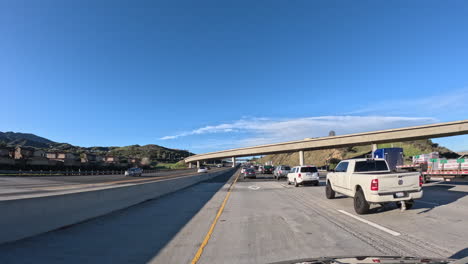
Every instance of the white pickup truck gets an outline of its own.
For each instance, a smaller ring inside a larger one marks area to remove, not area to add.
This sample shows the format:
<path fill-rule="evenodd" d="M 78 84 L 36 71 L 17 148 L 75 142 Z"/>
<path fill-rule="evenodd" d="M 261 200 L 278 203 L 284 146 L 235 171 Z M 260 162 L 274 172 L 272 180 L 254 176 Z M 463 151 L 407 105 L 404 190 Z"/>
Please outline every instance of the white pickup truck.
<path fill-rule="evenodd" d="M 341 161 L 337 166 L 334 171 L 327 174 L 326 183 L 326 196 L 329 200 L 335 198 L 335 193 L 339 193 L 354 198 L 354 208 L 357 214 L 367 214 L 372 203 L 384 204 L 392 202 L 396 202 L 398 206 L 402 206 L 407 209 L 411 208 L 415 199 L 419 199 L 423 197 L 422 184 L 422 177 L 419 172 L 399 173 L 392 173 L 389 169 L 387 162 L 383 159 L 352 159 Z"/>

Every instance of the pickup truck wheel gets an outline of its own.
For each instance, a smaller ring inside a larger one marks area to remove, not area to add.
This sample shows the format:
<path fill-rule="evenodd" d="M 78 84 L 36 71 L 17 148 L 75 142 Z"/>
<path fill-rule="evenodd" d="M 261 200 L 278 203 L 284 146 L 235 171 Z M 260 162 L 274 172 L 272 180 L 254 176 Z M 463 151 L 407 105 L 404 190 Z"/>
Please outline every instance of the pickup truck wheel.
<path fill-rule="evenodd" d="M 287 178 L 287 184 L 290 185 L 291 183 L 289 180 L 289 178 Z"/>
<path fill-rule="evenodd" d="M 296 180 L 295 178 L 294 181 L 294 186 L 296 187 L 300 186 L 299 185 Z"/>
<path fill-rule="evenodd" d="M 359 189 L 356 193 L 354 199 L 354 207 L 357 214 L 367 214 L 369 210 L 370 206 L 371 205 L 367 202 L 363 193 L 362 190 Z"/>
<path fill-rule="evenodd" d="M 334 190 L 331 187 L 330 182 L 327 182 L 326 189 L 326 198 L 329 199 L 334 199 L 336 194 Z"/>

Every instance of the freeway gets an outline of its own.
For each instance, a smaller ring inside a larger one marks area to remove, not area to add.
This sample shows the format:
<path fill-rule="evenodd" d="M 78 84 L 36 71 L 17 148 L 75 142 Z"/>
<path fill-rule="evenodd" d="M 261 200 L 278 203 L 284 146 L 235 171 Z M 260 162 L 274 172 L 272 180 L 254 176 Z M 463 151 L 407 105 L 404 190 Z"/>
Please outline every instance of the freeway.
<path fill-rule="evenodd" d="M 351 199 L 343 197 L 328 201 L 324 196 L 324 182 L 319 186 L 294 187 L 262 175 L 257 179 L 236 179 L 237 173 L 233 175 L 224 175 L 195 185 L 180 191 L 101 217 L 62 229 L 14 242 L 0 245 L 0 263 L 25 263 L 30 262 L 65 263 L 190 263 L 199 252 L 199 263 L 262 263 L 307 257 L 347 255 L 403 255 L 433 257 L 449 257 L 460 258 L 468 255 L 468 231 L 466 227 L 468 216 L 468 184 L 434 182 L 424 185 L 425 197 L 415 204 L 414 208 L 403 212 L 393 206 L 375 207 L 369 215 L 358 216 L 354 213 Z M 205 246 L 200 253 L 201 244 Z"/>
<path fill-rule="evenodd" d="M 39 176 L 32 177 L 4 176 L 0 177 L 0 200 L 7 200 L 23 198 L 27 198 L 72 192 L 76 192 L 100 188 L 104 188 L 126 184 L 144 183 L 189 176 L 197 174 L 196 169 L 185 169 L 183 170 L 164 171 L 153 173 L 143 174 L 143 177 L 127 177 L 123 175 L 67 176 Z M 209 172 L 214 172 L 219 170 L 230 169 L 228 168 L 212 168 Z"/>

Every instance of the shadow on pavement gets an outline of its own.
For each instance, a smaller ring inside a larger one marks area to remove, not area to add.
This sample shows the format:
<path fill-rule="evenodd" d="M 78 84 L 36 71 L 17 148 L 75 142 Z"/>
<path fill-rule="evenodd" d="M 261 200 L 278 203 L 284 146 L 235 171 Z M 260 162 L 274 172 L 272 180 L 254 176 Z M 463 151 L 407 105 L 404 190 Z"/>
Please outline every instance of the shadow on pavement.
<path fill-rule="evenodd" d="M 228 180 L 235 173 L 231 171 L 207 181 L 192 186 L 174 193 L 125 209 L 75 225 L 18 241 L 0 245 L 0 263 L 146 263 L 159 253 L 176 235 L 201 209 Z M 34 224 L 33 218 L 30 224 Z"/>
<path fill-rule="evenodd" d="M 459 183 L 452 182 L 450 183 L 443 182 L 434 185 L 428 186 L 423 187 L 424 195 L 422 199 L 416 202 L 414 208 L 428 208 L 418 214 L 420 214 L 428 212 L 437 207 L 455 202 L 460 199 L 466 196 L 468 192 L 456 190 L 451 190 L 458 185 L 467 185 L 463 182 Z"/>
<path fill-rule="evenodd" d="M 413 208 L 408 210 L 417 209 L 427 209 L 417 213 L 419 214 L 423 214 L 428 212 L 432 210 L 437 207 L 453 203 L 462 198 L 468 195 L 468 192 L 456 190 L 450 190 L 459 185 L 467 185 L 463 182 L 459 183 L 452 182 L 450 183 L 444 182 L 433 185 L 423 187 L 424 194 L 422 199 L 415 201 Z M 378 205 L 370 210 L 369 214 L 373 214 L 382 213 L 387 211 L 396 209 L 400 210 L 395 203 L 391 203 L 383 206 Z"/>
<path fill-rule="evenodd" d="M 460 259 L 466 257 L 468 257 L 468 248 L 466 248 L 464 249 L 459 251 L 450 257 L 451 258 L 456 259 Z"/>

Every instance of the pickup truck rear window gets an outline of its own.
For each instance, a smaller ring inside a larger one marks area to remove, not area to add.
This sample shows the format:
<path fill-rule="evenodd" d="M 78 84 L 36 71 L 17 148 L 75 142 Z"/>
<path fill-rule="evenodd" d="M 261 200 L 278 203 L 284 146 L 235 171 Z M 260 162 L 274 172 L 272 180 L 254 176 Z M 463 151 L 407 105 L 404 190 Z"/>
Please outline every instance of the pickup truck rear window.
<path fill-rule="evenodd" d="M 318 172 L 317 168 L 315 167 L 302 167 L 301 170 L 301 172 Z"/>
<path fill-rule="evenodd" d="M 283 167 L 283 170 L 291 170 L 291 168 L 287 166 Z"/>
<path fill-rule="evenodd" d="M 368 160 L 370 161 L 364 161 L 356 162 L 355 167 L 355 172 L 359 172 L 378 171 L 388 171 L 388 168 L 386 162 L 382 160 L 376 160 L 378 161 L 372 160 Z"/>

